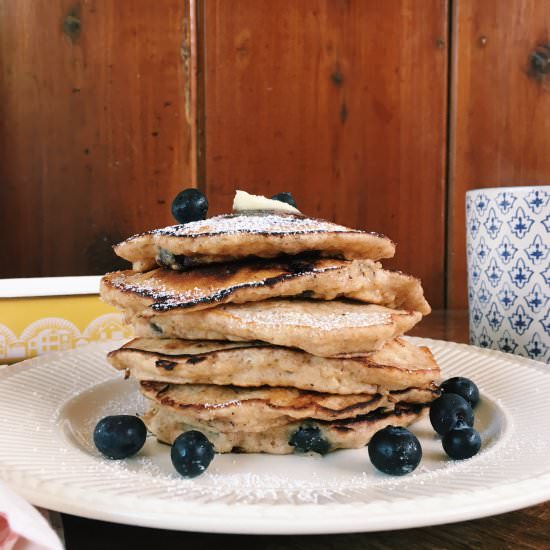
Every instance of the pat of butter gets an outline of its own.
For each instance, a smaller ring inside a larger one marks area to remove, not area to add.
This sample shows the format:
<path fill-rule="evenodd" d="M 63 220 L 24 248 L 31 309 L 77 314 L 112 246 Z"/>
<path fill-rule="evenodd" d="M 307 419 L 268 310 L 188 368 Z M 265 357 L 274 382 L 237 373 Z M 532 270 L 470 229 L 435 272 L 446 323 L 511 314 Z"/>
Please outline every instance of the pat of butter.
<path fill-rule="evenodd" d="M 233 211 L 236 212 L 264 210 L 294 213 L 300 213 L 300 211 L 294 207 L 284 202 L 266 198 L 268 197 L 257 195 L 253 195 L 241 190 L 237 190 L 233 202 Z"/>

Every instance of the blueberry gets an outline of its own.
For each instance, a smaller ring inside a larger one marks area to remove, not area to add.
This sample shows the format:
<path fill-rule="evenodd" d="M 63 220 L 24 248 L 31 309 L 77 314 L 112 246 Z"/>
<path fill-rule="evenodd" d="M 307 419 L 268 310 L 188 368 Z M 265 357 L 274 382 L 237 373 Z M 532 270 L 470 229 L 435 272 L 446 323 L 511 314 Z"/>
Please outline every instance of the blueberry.
<path fill-rule="evenodd" d="M 459 395 L 465 399 L 470 404 L 473 409 L 476 406 L 479 400 L 479 391 L 475 383 L 468 378 L 460 377 L 453 377 L 443 382 L 440 387 L 443 393 L 450 393 Z"/>
<path fill-rule="evenodd" d="M 208 467 L 213 459 L 215 454 L 213 445 L 204 434 L 194 430 L 185 432 L 178 436 L 174 442 L 171 449 L 171 460 L 174 467 L 181 476 L 188 478 L 193 478 L 203 473 Z"/>
<path fill-rule="evenodd" d="M 477 454 L 481 446 L 481 438 L 478 432 L 473 428 L 466 426 L 461 426 L 461 427 L 450 430 L 443 437 L 442 442 L 444 450 L 449 457 L 455 459 L 467 459 Z"/>
<path fill-rule="evenodd" d="M 172 203 L 172 215 L 178 222 L 182 224 L 194 221 L 205 219 L 208 209 L 208 201 L 202 192 L 194 188 L 189 188 L 180 192 L 175 198 Z"/>
<path fill-rule="evenodd" d="M 157 263 L 162 266 L 171 268 L 174 263 L 176 262 L 174 254 L 167 250 L 162 248 L 161 247 L 158 251 L 156 259 Z"/>
<path fill-rule="evenodd" d="M 297 208 L 297 205 L 291 193 L 289 192 L 281 192 L 271 197 L 271 199 L 286 203 L 296 208 Z"/>
<path fill-rule="evenodd" d="M 434 429 L 438 434 L 442 435 L 455 428 L 458 424 L 463 423 L 468 426 L 473 426 L 474 418 L 473 410 L 468 402 L 462 397 L 456 394 L 449 393 L 445 393 L 441 396 L 431 403 L 429 416 L 431 423 Z"/>
<path fill-rule="evenodd" d="M 330 450 L 330 444 L 323 436 L 319 428 L 314 426 L 303 426 L 293 433 L 289 441 L 289 445 L 293 446 L 299 452 L 305 453 L 312 451 L 324 455 Z"/>
<path fill-rule="evenodd" d="M 147 433 L 146 427 L 141 419 L 135 416 L 127 415 L 106 416 L 98 422 L 94 430 L 93 437 L 94 443 L 97 449 L 105 456 L 111 459 L 121 459 L 126 458 L 135 454 L 142 448 L 145 442 Z"/>
<path fill-rule="evenodd" d="M 401 427 L 389 426 L 374 434 L 368 445 L 368 451 L 371 462 L 378 470 L 390 475 L 404 475 L 413 471 L 419 465 L 422 455 L 422 448 L 416 436 L 406 429 Z"/>

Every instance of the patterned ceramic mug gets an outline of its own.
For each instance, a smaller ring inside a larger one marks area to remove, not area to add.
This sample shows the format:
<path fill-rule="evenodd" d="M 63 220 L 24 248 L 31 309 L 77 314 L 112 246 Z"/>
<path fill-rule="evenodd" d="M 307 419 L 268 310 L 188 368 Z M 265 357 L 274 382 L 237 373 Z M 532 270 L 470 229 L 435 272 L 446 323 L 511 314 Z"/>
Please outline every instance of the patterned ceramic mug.
<path fill-rule="evenodd" d="M 467 248 L 470 343 L 530 357 L 550 364 L 550 186 L 528 186 L 471 190 L 466 195 Z"/>

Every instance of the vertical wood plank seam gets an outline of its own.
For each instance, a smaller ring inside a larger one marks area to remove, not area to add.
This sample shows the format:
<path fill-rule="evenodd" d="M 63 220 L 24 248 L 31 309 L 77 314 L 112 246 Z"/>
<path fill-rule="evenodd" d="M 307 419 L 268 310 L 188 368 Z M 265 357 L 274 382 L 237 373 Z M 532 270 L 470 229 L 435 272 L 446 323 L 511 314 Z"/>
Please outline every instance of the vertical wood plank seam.
<path fill-rule="evenodd" d="M 185 0 L 186 6 L 186 20 L 184 26 L 184 36 L 182 37 L 181 56 L 185 78 L 185 88 L 184 93 L 186 121 L 190 129 L 191 141 L 190 163 L 191 167 L 190 181 L 182 181 L 182 187 L 197 187 L 204 191 L 203 163 L 203 94 L 202 77 L 203 71 L 200 71 L 202 39 L 203 33 L 201 32 L 202 22 L 201 0 Z"/>
<path fill-rule="evenodd" d="M 445 205 L 445 238 L 444 271 L 445 283 L 444 306 L 447 310 L 453 303 L 451 294 L 454 284 L 452 277 L 452 252 L 451 247 L 453 232 L 453 225 L 454 217 L 452 213 L 454 204 L 453 198 L 454 178 L 455 170 L 454 161 L 456 118 L 456 107 L 457 101 L 456 92 L 457 88 L 458 38 L 459 33 L 458 24 L 458 0 L 449 0 L 448 25 L 448 49 L 447 72 L 447 127 Z"/>
<path fill-rule="evenodd" d="M 190 0 L 192 7 L 192 29 L 191 56 L 195 115 L 193 132 L 195 143 L 194 157 L 195 167 L 195 186 L 199 188 L 206 195 L 206 155 L 205 132 L 205 72 L 204 63 L 206 58 L 205 53 L 205 9 L 203 0 Z"/>

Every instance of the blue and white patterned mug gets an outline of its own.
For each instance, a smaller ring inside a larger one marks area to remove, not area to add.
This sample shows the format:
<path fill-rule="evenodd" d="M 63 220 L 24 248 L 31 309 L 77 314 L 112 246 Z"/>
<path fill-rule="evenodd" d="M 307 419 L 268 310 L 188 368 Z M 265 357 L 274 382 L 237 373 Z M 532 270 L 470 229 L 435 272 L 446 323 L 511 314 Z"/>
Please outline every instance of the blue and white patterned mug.
<path fill-rule="evenodd" d="M 522 186 L 472 190 L 466 193 L 467 251 L 470 343 L 476 345 L 527 356 L 540 361 L 550 363 L 550 186 Z"/>

